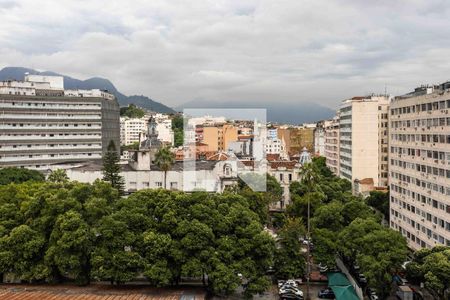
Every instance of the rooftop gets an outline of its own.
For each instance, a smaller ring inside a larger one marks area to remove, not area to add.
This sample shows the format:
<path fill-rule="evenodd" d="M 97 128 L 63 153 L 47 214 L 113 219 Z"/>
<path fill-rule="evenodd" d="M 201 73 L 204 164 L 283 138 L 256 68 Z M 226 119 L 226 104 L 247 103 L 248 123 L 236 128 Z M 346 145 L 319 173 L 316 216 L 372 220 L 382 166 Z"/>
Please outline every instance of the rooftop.
<path fill-rule="evenodd" d="M 82 287 L 73 285 L 42 285 L 20 284 L 6 284 L 1 286 L 0 291 L 0 299 L 17 300 L 43 300 L 47 299 L 58 300 L 62 299 L 67 300 L 71 299 L 84 300 L 89 300 L 93 299 L 100 300 L 123 300 L 140 299 L 144 300 L 157 299 L 166 300 L 164 299 L 176 300 L 180 299 L 184 296 L 188 299 L 205 299 L 205 293 L 203 289 L 186 287 L 180 288 L 156 288 L 145 285 L 136 285 L 130 284 L 118 287 L 104 284 L 92 284 L 86 287 Z"/>

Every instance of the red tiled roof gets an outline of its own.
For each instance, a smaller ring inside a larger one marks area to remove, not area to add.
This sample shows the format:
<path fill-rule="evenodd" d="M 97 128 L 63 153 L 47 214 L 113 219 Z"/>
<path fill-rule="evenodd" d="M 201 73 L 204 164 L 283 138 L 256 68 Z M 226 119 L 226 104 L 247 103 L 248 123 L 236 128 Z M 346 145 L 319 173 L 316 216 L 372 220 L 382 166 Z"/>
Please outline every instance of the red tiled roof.
<path fill-rule="evenodd" d="M 144 300 L 157 299 L 178 300 L 183 295 L 195 296 L 195 299 L 205 299 L 205 292 L 201 289 L 195 289 L 185 288 L 181 289 L 171 288 L 155 288 L 147 286 L 134 285 L 127 285 L 119 287 L 101 284 L 94 284 L 84 287 L 69 285 L 39 285 L 19 284 L 15 285 L 9 284 L 0 286 L 0 300 L 68 300 L 72 299 L 81 300 L 131 300 L 140 299 Z"/>
<path fill-rule="evenodd" d="M 287 169 L 293 169 L 297 163 L 296 161 L 273 161 L 271 162 L 270 163 L 270 167 L 273 169 L 277 169 L 281 167 L 285 167 Z"/>
<path fill-rule="evenodd" d="M 266 157 L 267 161 L 275 161 L 280 160 L 280 154 L 266 154 Z"/>

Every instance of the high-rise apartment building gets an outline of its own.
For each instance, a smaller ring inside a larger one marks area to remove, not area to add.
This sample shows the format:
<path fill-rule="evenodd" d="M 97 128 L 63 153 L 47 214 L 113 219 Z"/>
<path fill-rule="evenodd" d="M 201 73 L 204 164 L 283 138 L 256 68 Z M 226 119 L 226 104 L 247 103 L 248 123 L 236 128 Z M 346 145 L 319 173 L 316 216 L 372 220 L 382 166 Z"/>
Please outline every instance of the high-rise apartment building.
<path fill-rule="evenodd" d="M 355 97 L 351 99 L 343 101 L 339 111 L 339 172 L 340 176 L 349 180 L 353 183 L 357 181 L 371 182 L 374 187 L 387 187 L 388 169 L 388 119 L 389 97 L 384 95 L 380 96 L 373 96 Z"/>
<path fill-rule="evenodd" d="M 37 169 L 51 169 L 56 165 L 63 163 L 76 163 L 82 161 L 100 159 L 107 150 L 108 144 L 113 140 L 118 150 L 119 146 L 119 106 L 113 94 L 98 90 L 64 90 L 63 78 L 58 76 L 26 75 L 24 81 L 6 81 L 0 82 L 0 167 L 16 166 Z"/>
<path fill-rule="evenodd" d="M 331 171 L 338 177 L 340 173 L 340 167 L 339 160 L 340 162 L 339 151 L 339 141 L 340 137 L 339 132 L 340 134 L 339 125 L 339 117 L 337 116 L 330 120 L 324 124 L 325 138 L 325 152 L 326 164 Z"/>
<path fill-rule="evenodd" d="M 399 231 L 407 238 L 409 246 L 414 249 L 429 248 L 438 245 L 445 245 L 450 246 L 450 81 L 439 86 L 427 86 L 418 88 L 413 92 L 403 96 L 396 97 L 391 103 L 389 120 L 390 124 L 390 156 L 389 160 L 390 208 L 390 227 Z"/>

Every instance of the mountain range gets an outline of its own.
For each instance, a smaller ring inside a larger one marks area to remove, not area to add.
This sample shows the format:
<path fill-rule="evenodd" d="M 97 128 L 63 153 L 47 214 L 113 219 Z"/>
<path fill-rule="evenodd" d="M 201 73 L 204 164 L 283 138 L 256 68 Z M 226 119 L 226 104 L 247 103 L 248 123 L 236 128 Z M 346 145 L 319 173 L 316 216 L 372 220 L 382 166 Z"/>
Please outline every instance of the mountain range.
<path fill-rule="evenodd" d="M 203 109 L 267 109 L 267 121 L 282 124 L 290 124 L 294 125 L 299 124 L 316 122 L 320 120 L 329 119 L 335 115 L 335 111 L 329 108 L 313 102 L 300 101 L 287 103 L 282 101 L 261 102 L 243 101 L 219 101 L 195 100 L 175 108 L 178 112 L 185 108 L 192 109 L 196 108 Z"/>
<path fill-rule="evenodd" d="M 314 102 L 302 101 L 292 102 L 272 101 L 263 103 L 250 101 L 224 101 L 194 100 L 179 106 L 174 109 L 143 95 L 135 95 L 127 96 L 117 90 L 113 83 L 107 79 L 98 77 L 94 77 L 84 80 L 77 79 L 50 71 L 41 72 L 33 69 L 20 67 L 6 67 L 0 70 L 0 81 L 12 79 L 23 80 L 25 73 L 41 75 L 58 76 L 63 76 L 65 89 L 96 89 L 107 90 L 115 95 L 119 102 L 120 106 L 126 106 L 130 104 L 134 104 L 140 107 L 153 111 L 163 113 L 174 113 L 177 111 L 181 111 L 185 108 L 209 108 L 213 109 L 226 108 L 235 108 L 239 109 L 254 108 L 263 108 L 267 109 L 267 121 L 279 123 L 296 124 L 307 123 L 330 118 L 335 115 L 335 111 Z"/>
<path fill-rule="evenodd" d="M 0 81 L 12 79 L 23 80 L 25 73 L 40 75 L 57 76 L 64 76 L 64 87 L 67 89 L 96 89 L 107 90 L 116 96 L 120 106 L 126 106 L 133 103 L 138 106 L 155 112 L 164 113 L 176 113 L 173 109 L 163 104 L 153 100 L 148 97 L 141 95 L 137 95 L 127 96 L 117 90 L 115 86 L 107 79 L 97 77 L 93 77 L 85 80 L 81 80 L 49 71 L 42 72 L 32 69 L 20 67 L 4 67 L 0 72 Z"/>

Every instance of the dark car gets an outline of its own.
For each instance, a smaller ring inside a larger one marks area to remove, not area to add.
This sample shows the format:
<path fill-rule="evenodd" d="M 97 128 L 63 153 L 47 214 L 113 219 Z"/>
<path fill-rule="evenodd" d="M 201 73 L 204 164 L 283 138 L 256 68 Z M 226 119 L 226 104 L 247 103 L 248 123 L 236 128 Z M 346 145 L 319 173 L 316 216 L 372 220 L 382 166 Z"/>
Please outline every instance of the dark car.
<path fill-rule="evenodd" d="M 363 284 L 367 284 L 367 280 L 365 276 L 363 276 L 365 275 L 361 273 L 357 275 L 357 279 L 359 283 L 365 285 Z"/>
<path fill-rule="evenodd" d="M 334 299 L 335 297 L 333 290 L 329 288 L 325 289 L 324 289 L 320 291 L 319 290 L 318 296 L 319 298 Z"/>

